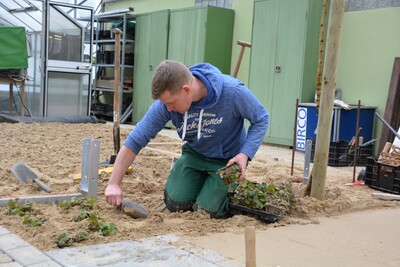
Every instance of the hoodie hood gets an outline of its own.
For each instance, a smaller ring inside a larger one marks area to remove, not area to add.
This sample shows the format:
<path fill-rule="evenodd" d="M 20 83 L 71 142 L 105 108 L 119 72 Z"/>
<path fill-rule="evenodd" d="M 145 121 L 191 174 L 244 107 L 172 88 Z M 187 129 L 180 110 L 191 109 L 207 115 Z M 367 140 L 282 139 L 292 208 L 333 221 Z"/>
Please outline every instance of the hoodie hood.
<path fill-rule="evenodd" d="M 192 103 L 193 106 L 202 109 L 208 109 L 213 107 L 219 100 L 222 92 L 223 80 L 221 71 L 215 67 L 207 63 L 201 63 L 193 66 L 189 68 L 192 74 L 197 78 L 202 81 L 205 86 L 207 90 L 207 96 L 200 101 L 196 103 Z"/>

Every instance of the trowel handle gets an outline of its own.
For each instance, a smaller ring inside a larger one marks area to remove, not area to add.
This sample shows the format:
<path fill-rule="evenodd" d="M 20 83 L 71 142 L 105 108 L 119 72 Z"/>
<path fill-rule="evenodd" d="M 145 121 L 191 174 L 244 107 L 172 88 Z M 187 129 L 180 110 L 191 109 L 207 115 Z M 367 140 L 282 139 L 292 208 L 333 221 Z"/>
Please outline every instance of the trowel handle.
<path fill-rule="evenodd" d="M 43 190 L 48 193 L 52 192 L 51 191 L 51 190 L 46 184 L 41 181 L 37 179 L 32 180 Z"/>

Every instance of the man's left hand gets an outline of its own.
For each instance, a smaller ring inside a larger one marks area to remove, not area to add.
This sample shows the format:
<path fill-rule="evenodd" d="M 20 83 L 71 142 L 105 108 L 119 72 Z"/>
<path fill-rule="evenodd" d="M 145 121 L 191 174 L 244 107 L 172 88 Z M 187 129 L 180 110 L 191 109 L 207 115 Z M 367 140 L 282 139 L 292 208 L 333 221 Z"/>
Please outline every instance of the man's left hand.
<path fill-rule="evenodd" d="M 239 179 L 239 183 L 241 183 L 241 182 L 245 176 L 246 172 L 247 164 L 248 160 L 248 156 L 247 155 L 243 153 L 240 153 L 236 155 L 236 156 L 229 160 L 226 166 L 229 166 L 233 164 L 234 163 L 238 163 L 241 168 L 241 175 Z"/>

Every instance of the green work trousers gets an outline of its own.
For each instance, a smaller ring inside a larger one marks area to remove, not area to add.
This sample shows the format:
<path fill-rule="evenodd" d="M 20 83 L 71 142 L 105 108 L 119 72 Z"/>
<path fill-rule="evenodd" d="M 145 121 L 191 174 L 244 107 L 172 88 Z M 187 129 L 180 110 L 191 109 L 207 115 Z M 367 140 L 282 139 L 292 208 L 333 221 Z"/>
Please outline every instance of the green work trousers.
<path fill-rule="evenodd" d="M 207 158 L 202 156 L 193 150 L 186 144 L 182 148 L 182 156 L 173 164 L 166 184 L 164 193 L 166 206 L 171 211 L 184 211 L 201 209 L 206 211 L 214 218 L 222 218 L 228 216 L 228 188 L 223 182 L 222 178 L 216 174 L 218 169 L 224 167 L 227 163 L 229 159 L 217 159 Z"/>

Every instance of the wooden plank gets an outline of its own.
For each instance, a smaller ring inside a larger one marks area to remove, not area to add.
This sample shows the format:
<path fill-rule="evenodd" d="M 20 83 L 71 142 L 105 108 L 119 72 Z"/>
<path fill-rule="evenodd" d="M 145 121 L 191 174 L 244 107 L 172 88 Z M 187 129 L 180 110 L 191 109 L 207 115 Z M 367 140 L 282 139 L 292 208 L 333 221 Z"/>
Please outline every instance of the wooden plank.
<path fill-rule="evenodd" d="M 395 57 L 394 61 L 391 79 L 388 93 L 385 111 L 384 116 L 384 120 L 396 130 L 400 125 L 400 81 L 399 83 L 400 77 L 400 57 Z M 380 137 L 379 147 L 378 151 L 382 151 L 387 141 L 388 142 L 393 142 L 395 136 L 387 127 L 383 125 Z"/>
<path fill-rule="evenodd" d="M 98 175 L 100 175 L 104 172 L 108 174 L 111 174 L 113 170 L 113 169 L 112 165 L 111 167 L 101 168 L 98 169 Z M 81 178 L 81 173 L 77 173 L 70 176 L 74 179 L 72 180 L 80 180 Z M 132 166 L 129 166 L 127 172 L 126 170 L 126 174 L 128 174 L 132 172 L 133 170 Z"/>
<path fill-rule="evenodd" d="M 246 263 L 246 267 L 256 267 L 256 247 L 255 243 L 256 243 L 255 231 L 255 227 L 253 226 L 247 226 L 245 229 L 245 247 Z"/>
<path fill-rule="evenodd" d="M 159 149 L 150 147 L 146 146 L 148 147 L 144 147 L 144 149 L 153 151 L 158 152 L 165 154 L 170 155 L 174 157 L 179 157 L 180 155 L 181 154 L 170 151 Z"/>

